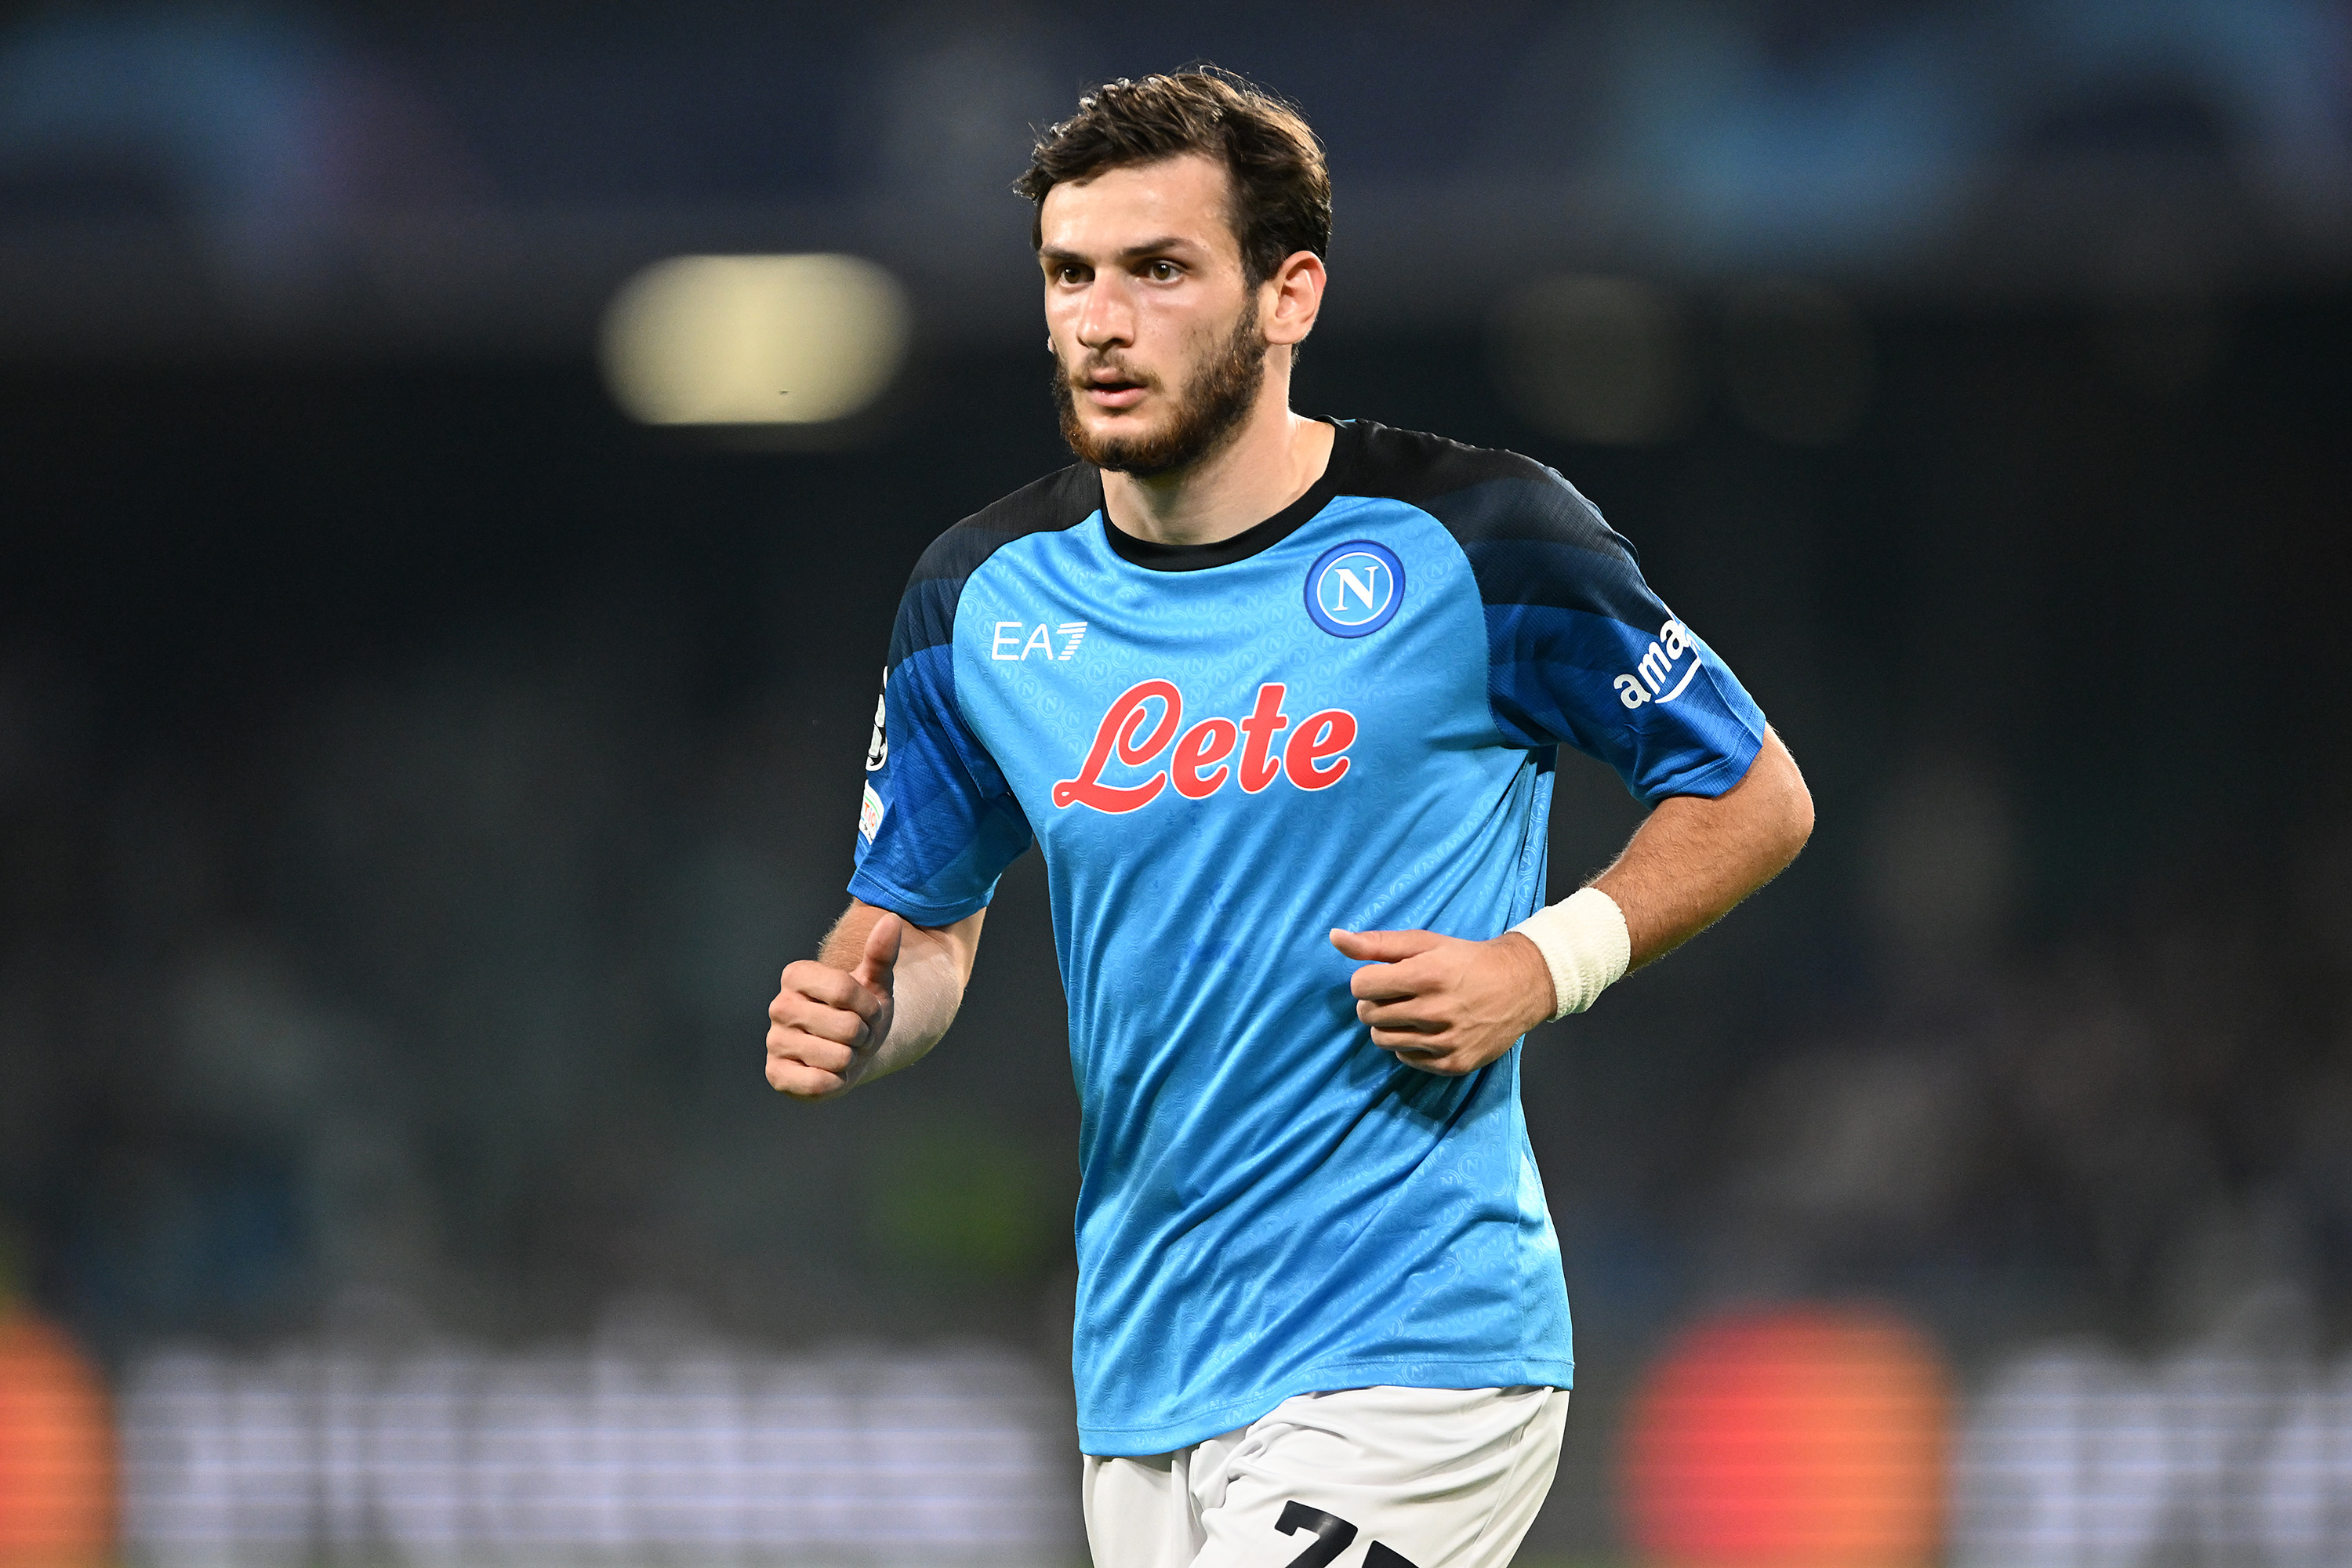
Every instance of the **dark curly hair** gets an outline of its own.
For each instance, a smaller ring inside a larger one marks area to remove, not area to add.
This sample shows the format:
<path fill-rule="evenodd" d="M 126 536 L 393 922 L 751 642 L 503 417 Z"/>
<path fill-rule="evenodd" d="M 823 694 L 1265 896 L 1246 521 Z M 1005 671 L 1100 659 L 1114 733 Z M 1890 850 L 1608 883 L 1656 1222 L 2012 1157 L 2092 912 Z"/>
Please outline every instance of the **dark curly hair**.
<path fill-rule="evenodd" d="M 1252 287 L 1265 281 L 1286 258 L 1303 249 L 1325 257 L 1333 223 L 1328 174 L 1322 148 L 1297 108 L 1236 75 L 1210 67 L 1194 67 L 1135 81 L 1120 78 L 1083 95 L 1074 115 L 1038 136 L 1030 168 L 1013 184 L 1015 192 L 1037 205 L 1032 245 L 1042 246 L 1042 205 L 1052 186 L 1090 177 L 1108 170 L 1190 153 L 1203 153 L 1226 166 L 1232 185 L 1230 220 L 1239 244 L 1245 277 Z"/>

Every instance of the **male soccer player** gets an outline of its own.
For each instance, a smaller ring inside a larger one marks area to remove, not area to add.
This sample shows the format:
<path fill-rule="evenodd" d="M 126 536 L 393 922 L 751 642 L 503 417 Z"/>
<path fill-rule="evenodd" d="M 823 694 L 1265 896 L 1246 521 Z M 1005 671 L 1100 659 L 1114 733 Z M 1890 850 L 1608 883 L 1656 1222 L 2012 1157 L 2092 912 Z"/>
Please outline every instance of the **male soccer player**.
<path fill-rule="evenodd" d="M 1322 153 L 1296 111 L 1239 81 L 1192 70 L 1101 87 L 1040 140 L 1027 174 L 1064 435 L 1080 460 L 950 528 L 920 559 L 899 608 L 869 756 L 850 907 L 813 960 L 785 969 L 766 1046 L 771 1085 L 817 1100 L 918 1060 L 956 1015 L 996 878 L 1035 838 L 1045 855 L 1083 1115 L 1075 1364 L 1087 1528 L 1100 1568 L 1424 1568 L 1507 1563 L 1553 1478 L 1572 1371 L 1561 1261 L 1517 1096 L 1519 1037 L 1699 931 L 1784 867 L 1810 834 L 1811 805 L 1793 763 L 1727 668 L 1643 584 L 1630 548 L 1557 472 L 1519 456 L 1289 409 L 1289 369 L 1322 301 L 1331 205 Z M 1606 762 L 1654 811 L 1591 887 L 1541 910 L 1550 772 L 1561 743 Z"/>

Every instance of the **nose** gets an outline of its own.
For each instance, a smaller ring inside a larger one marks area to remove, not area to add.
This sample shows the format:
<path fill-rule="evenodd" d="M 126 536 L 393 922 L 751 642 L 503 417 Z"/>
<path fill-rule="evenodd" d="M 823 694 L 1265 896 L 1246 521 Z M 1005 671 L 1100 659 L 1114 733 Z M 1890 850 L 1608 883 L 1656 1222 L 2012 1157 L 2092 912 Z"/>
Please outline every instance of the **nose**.
<path fill-rule="evenodd" d="M 1077 339 L 1084 347 L 1098 353 L 1113 345 L 1130 345 L 1134 340 L 1134 310 L 1118 279 L 1098 274 L 1087 289 L 1077 322 Z"/>

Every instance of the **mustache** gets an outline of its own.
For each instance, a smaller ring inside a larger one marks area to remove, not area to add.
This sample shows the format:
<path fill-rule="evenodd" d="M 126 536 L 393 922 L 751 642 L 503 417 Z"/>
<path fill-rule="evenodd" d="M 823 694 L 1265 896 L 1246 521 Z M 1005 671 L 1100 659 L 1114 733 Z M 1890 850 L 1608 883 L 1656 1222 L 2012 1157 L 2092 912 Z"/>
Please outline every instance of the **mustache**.
<path fill-rule="evenodd" d="M 1089 353 L 1079 363 L 1064 363 L 1064 380 L 1073 390 L 1083 390 L 1091 384 L 1091 378 L 1098 374 L 1149 389 L 1157 389 L 1160 384 L 1158 377 L 1130 365 L 1118 356 Z"/>

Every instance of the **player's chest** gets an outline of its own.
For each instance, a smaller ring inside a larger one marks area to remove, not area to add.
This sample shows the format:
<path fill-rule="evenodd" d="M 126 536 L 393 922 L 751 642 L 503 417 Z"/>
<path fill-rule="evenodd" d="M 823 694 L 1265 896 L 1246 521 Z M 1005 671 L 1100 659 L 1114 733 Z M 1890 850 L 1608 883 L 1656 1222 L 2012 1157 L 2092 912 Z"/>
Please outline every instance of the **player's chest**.
<path fill-rule="evenodd" d="M 1483 616 L 1466 565 L 1441 535 L 1438 549 L 1415 528 L 1363 528 L 1364 518 L 1335 538 L 1297 538 L 1248 561 L 1198 573 L 1153 573 L 1073 550 L 1012 562 L 967 585 L 955 628 L 958 705 L 1040 832 L 1049 839 L 1097 830 L 1175 832 L 1311 808 L 1318 816 L 1368 808 L 1397 777 L 1487 733 Z"/>

